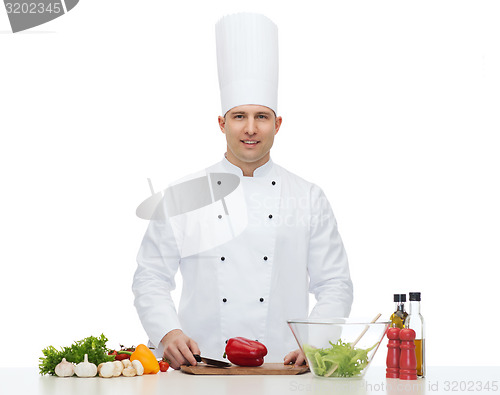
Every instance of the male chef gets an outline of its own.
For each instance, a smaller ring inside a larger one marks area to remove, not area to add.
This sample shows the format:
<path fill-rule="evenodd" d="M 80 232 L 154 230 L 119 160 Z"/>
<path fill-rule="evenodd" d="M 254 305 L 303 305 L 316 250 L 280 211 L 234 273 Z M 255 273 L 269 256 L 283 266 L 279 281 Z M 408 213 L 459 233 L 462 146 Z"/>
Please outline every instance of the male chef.
<path fill-rule="evenodd" d="M 137 257 L 138 266 L 134 278 L 133 289 L 137 311 L 152 345 L 178 370 L 182 364 L 196 365 L 193 353 L 221 360 L 227 339 L 240 336 L 262 342 L 269 349 L 265 361 L 302 364 L 304 360 L 286 320 L 307 318 L 309 314 L 309 292 L 315 295 L 316 303 L 310 314 L 311 318 L 347 317 L 350 312 L 353 294 L 347 258 L 332 210 L 322 190 L 274 163 L 269 154 L 283 119 L 277 115 L 278 66 L 278 35 L 276 25 L 264 15 L 241 13 L 223 17 L 216 25 L 217 55 L 222 114 L 218 119 L 220 129 L 226 138 L 227 151 L 219 163 L 175 183 L 167 191 L 159 207 L 165 216 L 150 222 Z M 169 293 L 175 288 L 174 276 L 180 267 L 183 278 L 183 286 L 178 312 Z M 313 138 L 313 131 L 306 131 Z"/>

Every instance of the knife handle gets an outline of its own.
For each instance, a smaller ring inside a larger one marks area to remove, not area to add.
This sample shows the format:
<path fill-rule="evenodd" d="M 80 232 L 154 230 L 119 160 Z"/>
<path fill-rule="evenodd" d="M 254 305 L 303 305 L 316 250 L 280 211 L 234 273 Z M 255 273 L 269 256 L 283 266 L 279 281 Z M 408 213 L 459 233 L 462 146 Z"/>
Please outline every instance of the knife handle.
<path fill-rule="evenodd" d="M 193 354 L 194 357 L 197 362 L 202 362 L 201 356 L 197 354 Z"/>

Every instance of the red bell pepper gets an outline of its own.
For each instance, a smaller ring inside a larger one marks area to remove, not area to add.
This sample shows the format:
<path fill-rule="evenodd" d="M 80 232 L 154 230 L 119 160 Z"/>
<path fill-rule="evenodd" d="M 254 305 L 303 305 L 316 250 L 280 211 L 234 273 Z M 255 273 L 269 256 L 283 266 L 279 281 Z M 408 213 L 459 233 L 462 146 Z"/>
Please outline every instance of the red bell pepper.
<path fill-rule="evenodd" d="M 225 349 L 224 357 L 227 357 L 231 363 L 241 366 L 259 366 L 263 364 L 265 355 L 267 355 L 267 348 L 262 343 L 241 337 L 236 337 L 228 340 Z"/>
<path fill-rule="evenodd" d="M 133 352 L 129 351 L 119 350 L 121 351 L 117 351 L 117 355 L 115 355 L 115 360 L 121 360 L 119 361 L 126 359 L 130 359 L 132 353 Z"/>

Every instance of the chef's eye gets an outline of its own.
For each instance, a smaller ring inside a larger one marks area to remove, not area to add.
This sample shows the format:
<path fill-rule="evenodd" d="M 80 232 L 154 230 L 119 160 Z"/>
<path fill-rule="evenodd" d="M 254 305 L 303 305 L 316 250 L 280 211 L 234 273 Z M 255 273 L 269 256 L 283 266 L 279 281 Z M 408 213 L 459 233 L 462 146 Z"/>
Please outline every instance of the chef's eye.
<path fill-rule="evenodd" d="M 261 119 L 267 119 L 268 117 L 267 116 L 263 114 L 259 114 L 258 118 Z"/>
<path fill-rule="evenodd" d="M 234 118 L 239 119 L 243 119 L 243 115 L 241 114 L 236 114 L 234 117 Z"/>

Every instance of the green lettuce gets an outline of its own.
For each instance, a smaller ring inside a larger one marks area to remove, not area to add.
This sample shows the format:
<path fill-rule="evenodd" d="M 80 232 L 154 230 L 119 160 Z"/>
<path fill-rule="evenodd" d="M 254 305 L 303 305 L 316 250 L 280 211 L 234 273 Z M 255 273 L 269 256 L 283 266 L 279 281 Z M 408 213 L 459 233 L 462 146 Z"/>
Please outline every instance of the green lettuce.
<path fill-rule="evenodd" d="M 375 348 L 378 343 L 367 349 L 352 348 L 350 343 L 345 343 L 340 340 L 336 343 L 328 342 L 333 346 L 329 348 L 319 349 L 306 344 L 303 345 L 303 350 L 309 361 L 310 367 L 317 376 L 334 377 L 351 377 L 360 375 L 369 362 L 368 357 L 368 352 Z"/>

